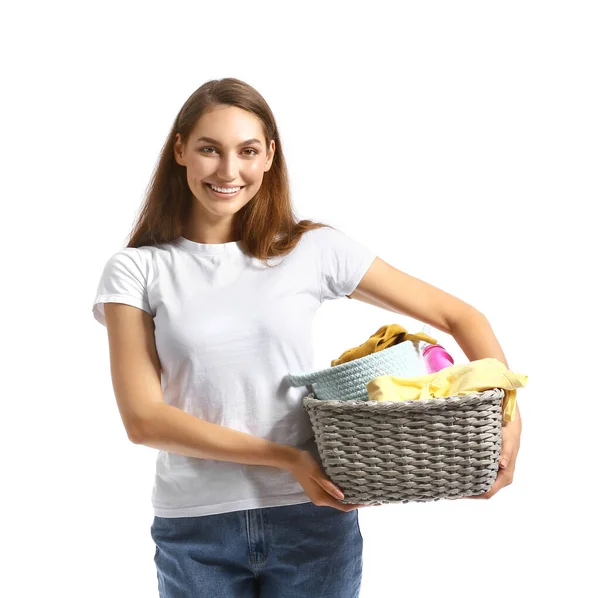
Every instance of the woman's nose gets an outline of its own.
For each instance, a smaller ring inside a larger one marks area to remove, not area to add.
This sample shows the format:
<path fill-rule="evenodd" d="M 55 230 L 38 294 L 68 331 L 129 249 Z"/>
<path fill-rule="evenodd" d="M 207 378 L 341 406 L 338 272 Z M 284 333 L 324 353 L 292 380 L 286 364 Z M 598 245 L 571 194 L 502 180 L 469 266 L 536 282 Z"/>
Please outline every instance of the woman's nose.
<path fill-rule="evenodd" d="M 236 159 L 234 156 L 230 156 L 224 155 L 220 161 L 218 170 L 219 178 L 224 181 L 229 181 L 236 180 L 238 171 L 238 168 Z"/>

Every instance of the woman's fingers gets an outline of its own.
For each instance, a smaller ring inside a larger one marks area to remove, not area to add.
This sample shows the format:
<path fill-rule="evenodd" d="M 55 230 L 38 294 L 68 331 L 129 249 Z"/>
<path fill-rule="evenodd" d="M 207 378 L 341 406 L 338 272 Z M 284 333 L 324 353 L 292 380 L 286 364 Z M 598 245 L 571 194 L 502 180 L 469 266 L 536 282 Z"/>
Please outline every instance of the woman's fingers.
<path fill-rule="evenodd" d="M 343 500 L 344 496 L 343 492 L 334 484 L 329 480 L 325 478 L 322 478 L 318 481 L 322 487 L 330 494 L 335 498 L 340 499 L 338 500 Z"/>
<path fill-rule="evenodd" d="M 344 496 L 341 490 L 327 478 L 320 478 L 316 479 L 320 486 L 336 499 L 343 500 Z M 381 506 L 381 504 L 370 505 L 360 504 L 347 504 L 335 502 L 331 503 L 328 499 L 327 501 L 329 506 L 345 511 L 348 511 L 369 506 Z"/>

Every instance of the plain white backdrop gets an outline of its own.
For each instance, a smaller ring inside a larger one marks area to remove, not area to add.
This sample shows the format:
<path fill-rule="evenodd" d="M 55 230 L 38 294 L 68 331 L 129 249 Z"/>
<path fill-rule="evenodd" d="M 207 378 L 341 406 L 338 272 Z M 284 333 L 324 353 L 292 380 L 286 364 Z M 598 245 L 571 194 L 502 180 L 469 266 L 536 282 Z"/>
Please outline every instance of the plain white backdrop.
<path fill-rule="evenodd" d="M 600 200 L 599 21 L 596 2 L 371 2 L 118 2 L 31 2 L 2 10 L 0 42 L 3 57 L 2 132 L 2 368 L 2 595 L 7 597 L 146 598 L 158 596 L 150 527 L 155 450 L 129 442 L 119 416 L 111 384 L 106 330 L 92 316 L 92 302 L 105 260 L 125 245 L 163 142 L 182 103 L 206 80 L 232 76 L 254 85 L 270 104 L 278 123 L 298 216 L 332 224 L 375 250 L 383 260 L 474 305 L 488 317 L 514 371 L 529 375 L 529 384 L 517 394 L 524 426 L 513 484 L 489 500 L 445 501 L 360 509 L 359 518 L 365 544 L 362 597 L 599 596 L 597 573 L 598 303 L 597 208 Z M 398 323 L 415 332 L 423 325 L 402 315 L 346 299 L 324 304 L 315 319 L 316 367 L 325 367 L 348 348 L 362 343 L 383 324 Z M 451 336 L 433 332 L 459 363 L 467 360 Z"/>

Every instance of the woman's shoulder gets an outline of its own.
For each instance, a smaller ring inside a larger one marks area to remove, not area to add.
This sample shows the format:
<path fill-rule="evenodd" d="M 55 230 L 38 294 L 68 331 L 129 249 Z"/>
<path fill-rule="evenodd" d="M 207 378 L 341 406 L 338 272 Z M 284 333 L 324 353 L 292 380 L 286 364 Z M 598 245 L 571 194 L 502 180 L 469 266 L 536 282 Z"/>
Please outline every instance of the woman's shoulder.
<path fill-rule="evenodd" d="M 346 233 L 342 230 L 331 225 L 321 227 L 309 230 L 307 233 L 319 248 L 326 248 L 335 245 L 343 244 L 347 242 L 352 242 L 353 239 Z"/>
<path fill-rule="evenodd" d="M 106 261 L 105 269 L 124 269 L 141 272 L 148 279 L 156 264 L 159 264 L 165 261 L 162 257 L 169 254 L 169 243 L 163 243 L 158 245 L 143 245 L 138 247 L 130 246 L 124 247 L 113 252 Z"/>
<path fill-rule="evenodd" d="M 175 244 L 174 240 L 169 242 L 163 242 L 155 245 L 127 246 L 117 251 L 114 255 L 125 256 L 137 260 L 146 260 L 151 259 L 157 255 L 168 253 Z"/>

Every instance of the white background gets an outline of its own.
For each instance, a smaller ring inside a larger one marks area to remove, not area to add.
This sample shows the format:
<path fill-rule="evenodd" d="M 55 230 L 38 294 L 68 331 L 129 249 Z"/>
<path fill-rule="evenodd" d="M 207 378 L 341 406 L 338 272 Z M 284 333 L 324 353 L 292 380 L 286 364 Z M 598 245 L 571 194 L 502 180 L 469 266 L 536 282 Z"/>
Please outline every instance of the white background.
<path fill-rule="evenodd" d="M 488 317 L 514 371 L 530 376 L 528 386 L 518 394 L 524 429 L 514 482 L 489 500 L 445 501 L 361 509 L 359 515 L 365 543 L 362 597 L 597 596 L 597 456 L 598 420 L 597 211 L 599 200 L 600 119 L 598 15 L 596 2 L 371 2 L 163 2 L 24 2 L 2 10 L 0 41 L 2 53 L 2 293 L 3 383 L 2 404 L 2 595 L 8 597 L 143 598 L 157 596 L 150 498 L 156 450 L 128 442 L 112 391 L 106 330 L 92 318 L 92 302 L 105 260 L 125 245 L 164 139 L 181 105 L 198 86 L 211 79 L 232 76 L 250 83 L 265 97 L 277 118 L 298 216 L 332 224 L 370 247 L 391 264 L 471 303 Z M 318 367 L 325 367 L 348 348 L 362 343 L 383 324 L 398 322 L 411 331 L 421 330 L 421 322 L 345 298 L 323 305 L 314 324 Z M 459 362 L 467 360 L 451 336 L 434 335 Z"/>

